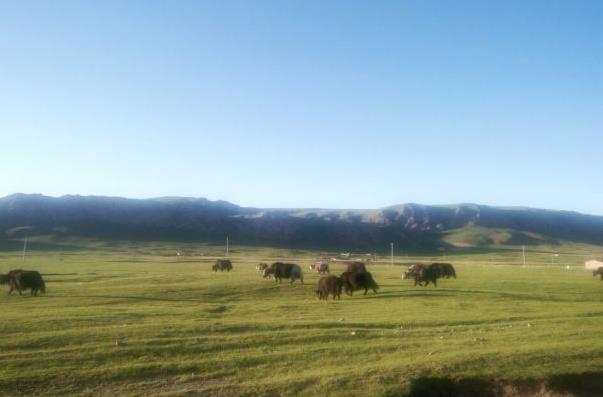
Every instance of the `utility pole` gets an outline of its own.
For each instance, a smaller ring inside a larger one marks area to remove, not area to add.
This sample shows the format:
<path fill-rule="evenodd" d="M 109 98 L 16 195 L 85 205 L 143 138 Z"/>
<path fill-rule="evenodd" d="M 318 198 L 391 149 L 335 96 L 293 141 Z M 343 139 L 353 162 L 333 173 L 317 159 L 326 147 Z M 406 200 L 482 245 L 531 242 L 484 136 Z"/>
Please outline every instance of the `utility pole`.
<path fill-rule="evenodd" d="M 523 261 L 523 265 L 525 268 L 526 264 L 526 247 L 524 246 L 522 246 Z"/>
<path fill-rule="evenodd" d="M 230 256 L 229 255 L 229 238 L 227 235 L 226 240 L 226 257 Z"/>
<path fill-rule="evenodd" d="M 395 265 L 394 264 L 394 243 L 392 242 L 390 243 L 391 259 L 391 266 Z"/>
<path fill-rule="evenodd" d="M 25 259 L 27 247 L 27 241 L 28 239 L 26 235 L 24 242 L 22 258 L 22 261 L 26 260 Z"/>

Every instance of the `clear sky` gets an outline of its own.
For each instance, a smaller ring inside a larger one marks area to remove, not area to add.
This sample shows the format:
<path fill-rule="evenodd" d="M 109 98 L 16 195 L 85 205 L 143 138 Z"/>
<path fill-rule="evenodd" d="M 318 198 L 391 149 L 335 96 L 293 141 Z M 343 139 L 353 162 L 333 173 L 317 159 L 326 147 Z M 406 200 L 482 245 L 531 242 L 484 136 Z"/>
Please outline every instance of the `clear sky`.
<path fill-rule="evenodd" d="M 407 202 L 434 204 L 469 202 L 496 205 L 520 205 L 603 214 L 603 1 L 273 1 L 18 1 L 0 2 L 0 196 L 17 193 L 108 195 L 140 198 L 177 195 L 223 199 L 245 206 L 373 208 Z"/>

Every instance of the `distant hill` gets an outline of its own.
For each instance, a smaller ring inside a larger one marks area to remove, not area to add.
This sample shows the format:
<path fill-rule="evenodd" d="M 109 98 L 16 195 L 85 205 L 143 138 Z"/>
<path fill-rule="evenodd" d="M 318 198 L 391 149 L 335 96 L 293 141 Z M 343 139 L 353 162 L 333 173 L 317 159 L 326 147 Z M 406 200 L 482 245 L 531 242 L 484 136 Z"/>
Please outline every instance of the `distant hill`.
<path fill-rule="evenodd" d="M 117 240 L 204 242 L 223 242 L 226 235 L 239 244 L 267 245 L 306 248 L 335 248 L 345 250 L 377 250 L 393 241 L 401 248 L 421 250 L 455 246 L 464 247 L 481 247 L 550 244 L 566 241 L 603 245 L 603 217 L 570 212 L 523 208 L 507 208 L 468 204 L 437 206 L 406 204 L 371 210 L 319 209 L 267 209 L 242 207 L 223 201 L 212 201 L 202 198 L 169 197 L 149 199 L 69 195 L 57 198 L 40 195 L 15 194 L 0 199 L 0 239 L 8 240 L 21 238 L 25 235 L 48 235 Z"/>

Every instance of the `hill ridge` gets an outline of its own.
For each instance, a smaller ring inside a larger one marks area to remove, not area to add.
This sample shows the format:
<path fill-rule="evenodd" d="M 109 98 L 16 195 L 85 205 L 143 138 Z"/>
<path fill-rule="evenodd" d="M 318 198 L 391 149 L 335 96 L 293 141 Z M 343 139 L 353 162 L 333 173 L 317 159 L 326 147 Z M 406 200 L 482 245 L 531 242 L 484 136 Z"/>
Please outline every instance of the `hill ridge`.
<path fill-rule="evenodd" d="M 554 243 L 559 240 L 596 244 L 603 244 L 603 216 L 589 215 L 571 211 L 550 210 L 526 207 L 499 207 L 469 203 L 443 205 L 401 204 L 374 209 L 268 208 L 242 207 L 226 201 L 203 198 L 170 196 L 142 199 L 117 197 L 69 195 L 54 197 L 37 194 L 16 193 L 0 199 L 0 238 L 16 238 L 23 233 L 60 235 L 108 239 L 195 241 L 214 242 L 222 241 L 227 234 L 240 243 L 313 248 L 318 247 L 338 247 L 344 249 L 364 249 L 377 246 L 385 246 L 392 242 L 403 248 L 432 249 L 457 244 L 453 234 L 462 231 L 466 240 L 461 241 L 460 245 L 487 246 L 493 244 L 523 244 Z M 496 230 L 504 230 L 508 238 L 485 236 Z"/>

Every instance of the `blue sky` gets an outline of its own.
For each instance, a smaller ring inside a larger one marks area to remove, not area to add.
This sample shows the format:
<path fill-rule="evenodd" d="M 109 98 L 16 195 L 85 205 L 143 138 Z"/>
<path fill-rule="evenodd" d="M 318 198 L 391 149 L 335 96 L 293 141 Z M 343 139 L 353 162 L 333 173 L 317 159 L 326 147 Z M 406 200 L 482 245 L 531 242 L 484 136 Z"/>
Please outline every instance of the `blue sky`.
<path fill-rule="evenodd" d="M 469 202 L 496 205 L 520 205 L 603 214 L 603 1 L 395 1 L 388 2 L 313 1 L 115 1 L 14 1 L 0 3 L 0 193 L 88 194 L 145 197 L 183 195 L 229 200 L 242 206 L 372 208 L 407 202 L 434 204 Z"/>

